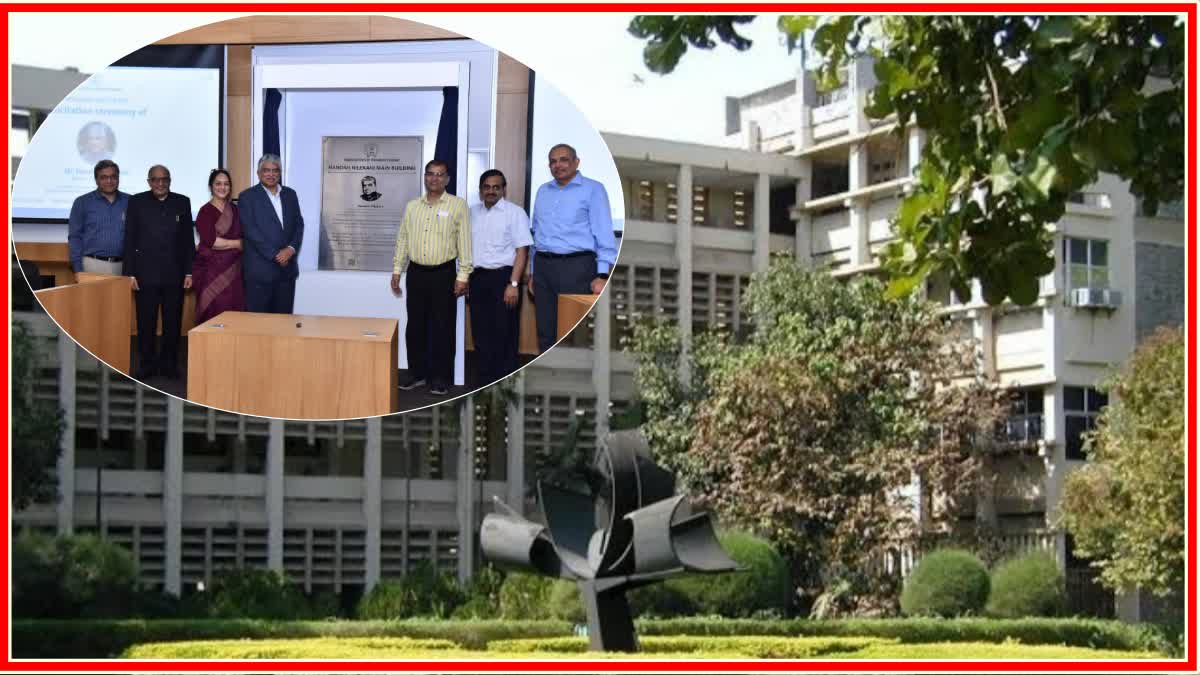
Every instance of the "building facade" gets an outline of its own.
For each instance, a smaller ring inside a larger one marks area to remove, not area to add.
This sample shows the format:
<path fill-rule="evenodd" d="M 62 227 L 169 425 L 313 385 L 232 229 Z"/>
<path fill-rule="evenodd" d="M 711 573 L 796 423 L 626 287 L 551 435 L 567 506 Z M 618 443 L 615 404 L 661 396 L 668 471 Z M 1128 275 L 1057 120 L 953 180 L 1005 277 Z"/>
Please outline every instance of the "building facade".
<path fill-rule="evenodd" d="M 97 530 L 134 550 L 144 582 L 176 593 L 193 588 L 225 565 L 281 569 L 307 590 L 361 590 L 426 560 L 468 577 L 479 563 L 474 533 L 495 496 L 518 508 L 531 508 L 527 495 L 537 465 L 569 442 L 591 449 L 606 435 L 610 419 L 635 401 L 634 363 L 619 347 L 636 317 L 651 316 L 677 322 L 684 335 L 714 328 L 740 333 L 747 317 L 739 299 L 752 274 L 766 269 L 772 253 L 785 252 L 837 276 L 876 273 L 879 248 L 891 238 L 889 222 L 912 179 L 925 140 L 918 129 L 897 137 L 894 121 L 871 122 L 861 111 L 872 79 L 870 65 L 860 62 L 847 71 L 843 88 L 819 93 L 810 75 L 728 102 L 729 148 L 605 133 L 624 185 L 626 226 L 618 265 L 596 310 L 566 341 L 515 376 L 499 411 L 489 412 L 482 396 L 404 415 L 325 424 L 269 420 L 214 411 L 149 390 L 98 364 L 33 308 L 13 315 L 33 325 L 45 344 L 46 361 L 36 391 L 65 410 L 68 425 L 59 462 L 60 500 L 18 513 L 14 526 L 62 532 Z M 1085 461 L 1080 440 L 1106 402 L 1095 386 L 1154 326 L 1184 319 L 1184 225 L 1180 208 L 1143 215 L 1124 182 L 1107 175 L 1072 202 L 1054 230 L 1056 269 L 1044 278 L 1035 305 L 989 307 L 975 294 L 958 299 L 943 280 L 932 279 L 926 291 L 981 349 L 988 373 L 1018 395 L 1000 435 L 1001 452 L 990 467 L 996 478 L 962 517 L 988 523 L 1020 547 L 1045 547 L 1067 569 L 1076 597 L 1094 597 L 1078 609 L 1103 615 L 1114 611 L 1055 525 L 1064 476 Z M 1138 602 L 1121 602 L 1122 617 L 1141 618 Z"/>

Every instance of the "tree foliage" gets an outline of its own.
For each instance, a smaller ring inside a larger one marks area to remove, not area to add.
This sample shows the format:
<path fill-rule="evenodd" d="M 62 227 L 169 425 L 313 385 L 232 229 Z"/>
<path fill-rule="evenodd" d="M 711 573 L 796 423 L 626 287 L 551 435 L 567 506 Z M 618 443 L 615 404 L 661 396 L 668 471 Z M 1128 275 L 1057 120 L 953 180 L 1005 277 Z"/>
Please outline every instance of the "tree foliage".
<path fill-rule="evenodd" d="M 52 498 L 56 483 L 49 471 L 58 457 L 64 425 L 61 411 L 50 403 L 36 399 L 34 395 L 34 383 L 37 377 L 41 358 L 36 339 L 23 322 L 12 322 L 11 429 L 12 504 L 15 511 L 22 509 L 35 501 Z"/>
<path fill-rule="evenodd" d="M 1185 340 L 1181 330 L 1162 328 L 1142 343 L 1124 369 L 1105 383 L 1111 402 L 1099 418 L 1097 428 L 1087 441 L 1088 464 L 1067 477 L 1062 505 L 1064 525 L 1075 538 L 1076 552 L 1100 569 L 1102 582 L 1114 589 L 1142 587 L 1164 597 L 1183 590 L 1186 533 L 1185 472 L 1186 415 Z"/>
<path fill-rule="evenodd" d="M 1000 411 L 1000 396 L 978 376 L 976 346 L 955 335 L 931 305 L 913 299 L 887 299 L 882 283 L 868 277 L 846 282 L 804 268 L 789 257 L 779 257 L 765 274 L 755 275 L 745 295 L 755 329 L 745 343 L 735 344 L 712 335 L 700 336 L 685 354 L 668 325 L 638 324 L 629 348 L 638 362 L 637 383 L 648 417 L 642 429 L 657 457 L 679 473 L 691 494 L 737 525 L 764 534 L 808 570 L 862 571 L 889 547 L 915 538 L 914 505 L 906 489 L 918 475 L 926 487 L 945 495 L 931 515 L 936 521 L 957 507 L 958 498 L 972 491 L 978 464 L 974 447 Z M 691 382 L 681 384 L 678 373 L 683 361 L 691 367 Z"/>
<path fill-rule="evenodd" d="M 897 295 L 911 291 L 933 272 L 945 273 L 961 297 L 968 297 L 969 281 L 979 279 L 986 302 L 1032 303 L 1037 297 L 1039 277 L 1053 270 L 1052 237 L 1046 227 L 1063 217 L 1068 200 L 1106 172 L 1128 180 L 1132 191 L 1152 213 L 1159 203 L 1181 198 L 1184 182 L 1184 67 L 1186 52 L 1181 15 L 1042 16 L 861 16 L 783 16 L 777 23 L 791 44 L 806 42 L 820 59 L 820 77 L 826 85 L 837 79 L 839 69 L 861 54 L 873 56 L 875 83 L 866 112 L 875 121 L 895 115 L 899 135 L 913 124 L 929 134 L 911 190 L 893 220 L 896 239 L 884 252 L 883 263 L 891 278 L 890 292 Z M 742 51 L 750 46 L 724 17 L 641 16 L 634 19 L 629 31 L 649 40 L 643 56 L 651 72 L 670 73 L 686 50 L 685 38 L 701 49 L 713 44 L 710 34 Z"/>

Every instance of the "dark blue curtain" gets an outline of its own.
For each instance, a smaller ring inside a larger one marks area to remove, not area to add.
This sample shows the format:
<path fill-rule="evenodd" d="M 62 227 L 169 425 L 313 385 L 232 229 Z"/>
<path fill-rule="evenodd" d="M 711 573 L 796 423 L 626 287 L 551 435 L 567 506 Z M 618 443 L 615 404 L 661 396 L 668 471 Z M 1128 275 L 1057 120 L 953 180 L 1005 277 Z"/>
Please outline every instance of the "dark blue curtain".
<path fill-rule="evenodd" d="M 282 101 L 282 95 L 278 89 L 270 88 L 265 91 L 265 102 L 263 118 L 263 153 L 280 155 L 279 109 Z"/>
<path fill-rule="evenodd" d="M 443 87 L 443 93 L 444 99 L 438 129 L 434 154 L 434 159 L 444 161 L 447 165 L 449 181 L 447 187 L 447 192 L 456 195 L 456 171 L 458 124 L 458 87 Z"/>

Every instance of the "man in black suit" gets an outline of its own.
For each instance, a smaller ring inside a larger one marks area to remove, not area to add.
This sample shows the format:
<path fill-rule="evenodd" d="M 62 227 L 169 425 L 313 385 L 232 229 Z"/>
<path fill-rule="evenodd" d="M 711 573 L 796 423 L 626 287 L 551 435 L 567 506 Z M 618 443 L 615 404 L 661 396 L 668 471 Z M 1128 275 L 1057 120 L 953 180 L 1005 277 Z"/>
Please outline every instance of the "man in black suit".
<path fill-rule="evenodd" d="M 298 267 L 295 257 L 302 243 L 304 226 L 296 192 L 280 183 L 281 173 L 281 160 L 276 154 L 266 154 L 259 160 L 257 172 L 260 183 L 240 193 L 238 203 L 244 238 L 243 267 L 247 311 L 257 312 L 291 314 L 293 310 Z"/>
<path fill-rule="evenodd" d="M 184 292 L 192 283 L 192 265 L 195 253 L 194 227 L 189 197 L 170 191 L 170 172 L 165 166 L 155 165 L 149 169 L 148 180 L 150 190 L 131 197 L 126 212 L 123 270 L 124 274 L 133 278 L 132 285 L 135 292 L 138 335 L 139 366 L 134 377 L 143 380 L 158 373 L 172 379 L 178 378 L 178 352 Z M 162 341 L 157 356 L 155 352 L 156 327 L 160 307 L 162 314 Z"/>

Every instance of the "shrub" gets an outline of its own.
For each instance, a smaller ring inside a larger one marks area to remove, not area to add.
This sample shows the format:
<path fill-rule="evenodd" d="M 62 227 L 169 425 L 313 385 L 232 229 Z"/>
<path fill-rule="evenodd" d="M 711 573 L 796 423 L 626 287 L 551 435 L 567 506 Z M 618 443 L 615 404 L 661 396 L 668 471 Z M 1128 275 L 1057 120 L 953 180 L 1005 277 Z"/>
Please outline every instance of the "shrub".
<path fill-rule="evenodd" d="M 403 637 L 451 640 L 467 649 L 480 649 L 494 641 L 523 638 L 570 637 L 572 625 L 564 621 L 491 620 L 487 621 L 408 620 L 402 621 L 276 621 L 207 619 L 193 620 L 70 620 L 16 620 L 12 626 L 12 648 L 14 658 L 56 659 L 112 658 L 134 644 L 198 640 L 247 640 L 312 638 Z M 989 619 L 980 618 L 936 619 L 763 620 L 702 618 L 637 621 L 638 636 L 725 636 L 874 637 L 899 639 L 903 644 L 980 642 L 999 643 L 1014 639 L 1024 645 L 1063 645 L 1127 651 L 1160 650 L 1160 637 L 1151 627 L 1112 620 L 1069 618 Z"/>
<path fill-rule="evenodd" d="M 1053 557 L 1043 551 L 1035 551 L 1014 558 L 999 565 L 993 572 L 991 579 L 991 590 L 987 606 L 988 613 L 1007 618 L 1016 618 L 1028 616 L 1056 616 L 1064 613 L 1066 605 L 1065 579 Z"/>
<path fill-rule="evenodd" d="M 131 553 L 119 545 L 90 535 L 66 536 L 53 539 L 36 533 L 24 533 L 15 540 L 13 548 L 13 611 L 16 616 L 35 618 L 111 618 L 133 615 L 137 603 L 137 568 Z"/>
<path fill-rule="evenodd" d="M 491 565 L 486 565 L 469 580 L 464 592 L 464 602 L 455 609 L 451 616 L 455 619 L 488 619 L 497 618 L 500 613 L 500 590 L 505 578 L 503 574 Z"/>
<path fill-rule="evenodd" d="M 527 619 L 534 620 L 551 618 L 549 602 L 551 590 L 556 580 L 539 575 L 523 573 L 511 573 L 505 579 L 499 591 L 499 614 L 502 619 Z"/>
<path fill-rule="evenodd" d="M 288 583 L 284 575 L 276 571 L 259 569 L 229 569 L 218 572 L 213 579 L 213 589 L 209 602 L 210 614 L 215 617 L 230 618 L 279 619 L 306 618 L 309 614 L 308 604 L 298 588 Z"/>
<path fill-rule="evenodd" d="M 694 636 L 655 636 L 639 639 L 640 653 L 660 656 L 678 654 L 696 657 L 720 655 L 737 658 L 809 658 L 852 653 L 870 646 L 896 644 L 896 640 L 876 638 L 834 637 Z M 582 654 L 588 650 L 587 638 L 571 637 L 499 640 L 487 644 L 488 652 Z"/>
<path fill-rule="evenodd" d="M 63 567 L 62 585 L 67 601 L 79 610 L 79 616 L 99 618 L 129 616 L 137 589 L 137 566 L 132 554 L 119 545 L 91 535 L 59 538 Z"/>
<path fill-rule="evenodd" d="M 930 616 L 951 617 L 978 614 L 984 607 L 989 595 L 990 583 L 986 569 L 981 561 L 971 553 L 955 549 L 944 549 L 929 553 L 922 558 L 906 580 L 900 601 L 902 611 L 908 616 Z"/>
<path fill-rule="evenodd" d="M 732 531 L 719 534 L 721 545 L 744 570 L 715 575 L 693 575 L 668 580 L 665 584 L 682 595 L 686 602 L 667 594 L 660 596 L 668 606 L 652 608 L 659 616 L 670 616 L 671 607 L 686 608 L 701 614 L 731 617 L 748 617 L 764 611 L 783 611 L 786 607 L 789 585 L 788 569 L 784 560 L 766 540 L 741 532 Z"/>
<path fill-rule="evenodd" d="M 564 580 L 553 580 L 549 594 L 548 602 L 550 609 L 550 618 L 569 621 L 575 624 L 587 623 L 586 612 L 577 584 Z"/>
<path fill-rule="evenodd" d="M 50 618 L 70 616 L 71 607 L 65 606 L 65 599 L 61 590 L 62 560 L 53 538 L 29 531 L 24 531 L 13 541 L 12 558 L 12 604 L 14 616 L 24 618 Z"/>
<path fill-rule="evenodd" d="M 315 619 L 338 618 L 341 614 L 341 603 L 337 594 L 331 591 L 326 590 L 313 594 L 309 601 L 310 609 L 308 615 Z"/>
<path fill-rule="evenodd" d="M 276 640 L 191 641 L 136 645 L 126 649 L 120 658 L 155 659 L 281 659 L 372 659 L 395 658 L 432 653 L 434 657 L 459 647 L 454 642 L 440 639 L 417 639 L 401 637 L 397 638 L 319 638 Z"/>
<path fill-rule="evenodd" d="M 438 570 L 431 563 L 424 563 L 398 579 L 380 582 L 358 603 L 357 618 L 390 620 L 417 617 L 447 618 L 463 600 L 463 594 L 453 577 Z"/>
<path fill-rule="evenodd" d="M 656 583 L 635 589 L 627 594 L 632 613 L 637 617 L 648 618 L 667 618 L 692 615 L 698 612 L 691 597 L 677 586 L 670 583 Z"/>

